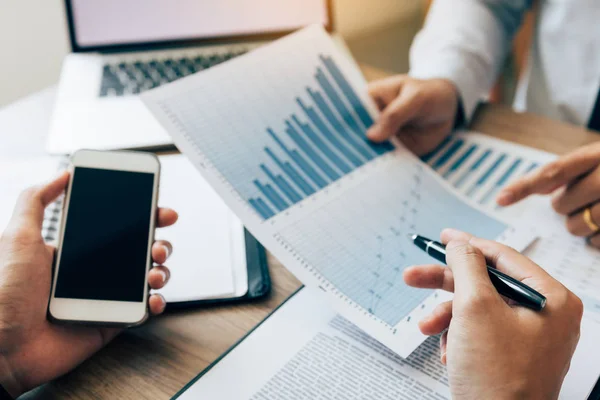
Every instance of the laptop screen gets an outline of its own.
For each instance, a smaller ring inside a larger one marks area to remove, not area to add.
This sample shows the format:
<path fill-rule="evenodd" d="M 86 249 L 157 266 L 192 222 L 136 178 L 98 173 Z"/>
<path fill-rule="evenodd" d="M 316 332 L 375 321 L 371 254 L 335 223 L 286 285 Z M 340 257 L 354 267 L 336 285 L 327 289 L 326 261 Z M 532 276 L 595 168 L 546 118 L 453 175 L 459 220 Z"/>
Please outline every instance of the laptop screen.
<path fill-rule="evenodd" d="M 111 46 L 164 42 L 173 42 L 185 40 L 225 38 L 288 32 L 315 23 L 330 26 L 329 0 L 67 0 L 73 45 L 75 50 Z"/>

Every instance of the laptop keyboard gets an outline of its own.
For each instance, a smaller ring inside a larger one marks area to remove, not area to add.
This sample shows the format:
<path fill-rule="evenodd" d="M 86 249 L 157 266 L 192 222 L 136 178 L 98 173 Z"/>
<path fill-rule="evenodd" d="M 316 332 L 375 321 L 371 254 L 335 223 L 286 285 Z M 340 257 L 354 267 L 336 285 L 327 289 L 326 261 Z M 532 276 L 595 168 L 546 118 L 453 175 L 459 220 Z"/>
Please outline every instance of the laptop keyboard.
<path fill-rule="evenodd" d="M 170 82 L 202 70 L 206 69 L 240 55 L 246 53 L 246 49 L 236 52 L 222 53 L 211 55 L 203 55 L 187 58 L 124 62 L 116 64 L 104 64 L 103 73 L 99 97 L 134 95 Z"/>

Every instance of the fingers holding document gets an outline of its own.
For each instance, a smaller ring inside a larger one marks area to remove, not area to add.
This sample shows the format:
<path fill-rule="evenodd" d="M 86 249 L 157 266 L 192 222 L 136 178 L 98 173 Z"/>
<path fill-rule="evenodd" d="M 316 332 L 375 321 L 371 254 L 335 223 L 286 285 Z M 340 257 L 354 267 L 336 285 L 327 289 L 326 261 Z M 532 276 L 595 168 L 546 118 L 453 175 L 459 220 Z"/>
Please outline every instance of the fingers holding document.
<path fill-rule="evenodd" d="M 600 193 L 600 144 L 596 143 L 581 148 L 562 157 L 555 161 L 544 166 L 509 185 L 499 193 L 497 203 L 502 206 L 509 206 L 533 194 L 553 194 L 552 205 L 556 212 L 567 217 L 565 222 L 567 230 L 573 235 L 588 238 L 588 242 L 595 247 L 600 247 Z"/>
<path fill-rule="evenodd" d="M 371 83 L 369 87 L 369 93 L 382 113 L 374 125 L 368 130 L 367 135 L 369 139 L 375 142 L 384 141 L 396 136 L 413 152 L 420 155 L 428 153 L 437 147 L 450 133 L 454 124 L 457 112 L 459 100 L 458 90 L 452 82 L 442 79 L 419 80 L 406 75 L 398 75 Z"/>
<path fill-rule="evenodd" d="M 555 203 L 558 212 L 564 213 L 573 212 L 572 206 L 583 206 L 567 196 L 574 185 L 583 177 L 596 170 L 600 164 L 600 143 L 595 143 L 578 149 L 540 168 L 510 184 L 500 192 L 497 198 L 497 203 L 502 206 L 509 206 L 533 194 L 549 194 L 566 185 L 566 192 L 559 196 Z"/>

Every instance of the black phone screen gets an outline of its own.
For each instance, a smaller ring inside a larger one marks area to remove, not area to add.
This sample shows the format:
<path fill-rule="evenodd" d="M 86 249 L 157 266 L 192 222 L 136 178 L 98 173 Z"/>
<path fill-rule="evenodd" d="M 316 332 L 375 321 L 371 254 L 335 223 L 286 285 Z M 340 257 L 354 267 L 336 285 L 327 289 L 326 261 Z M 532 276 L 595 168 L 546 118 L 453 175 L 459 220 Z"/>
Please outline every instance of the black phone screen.
<path fill-rule="evenodd" d="M 56 284 L 55 297 L 60 298 L 138 302 L 143 302 L 151 219 L 153 193 L 155 174 L 147 173 L 76 167 L 74 171 L 69 203 Z"/>

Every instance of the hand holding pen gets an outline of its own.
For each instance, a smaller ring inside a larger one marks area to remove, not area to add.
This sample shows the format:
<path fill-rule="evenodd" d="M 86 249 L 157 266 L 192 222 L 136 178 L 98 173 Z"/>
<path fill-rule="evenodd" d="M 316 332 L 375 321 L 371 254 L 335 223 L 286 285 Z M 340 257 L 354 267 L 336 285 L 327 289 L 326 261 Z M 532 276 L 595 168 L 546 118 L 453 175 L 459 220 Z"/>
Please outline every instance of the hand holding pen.
<path fill-rule="evenodd" d="M 419 322 L 419 329 L 426 335 L 441 335 L 441 359 L 447 366 L 453 398 L 469 397 L 468 393 L 485 394 L 484 398 L 557 398 L 563 380 L 578 340 L 583 307 L 580 300 L 539 266 L 513 249 L 492 241 L 476 238 L 468 234 L 453 230 L 444 230 L 441 240 L 446 246 L 448 267 L 440 265 L 424 265 L 407 268 L 404 272 L 404 280 L 408 285 L 419 288 L 440 289 L 454 292 L 453 300 L 439 305 L 430 316 Z M 543 310 L 537 311 L 507 302 L 493 285 L 488 273 L 487 264 L 529 286 L 547 298 L 547 303 Z"/>
<path fill-rule="evenodd" d="M 540 312 L 545 306 L 546 302 L 546 298 L 541 294 L 526 284 L 488 265 L 487 268 L 489 277 L 497 292 L 520 305 Z M 436 241 L 424 237 L 417 234 L 409 234 L 408 236 L 415 245 L 438 261 L 445 263 L 447 255 L 446 246 Z"/>

